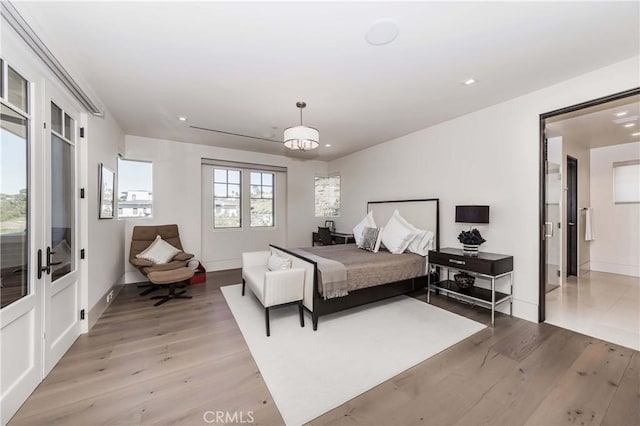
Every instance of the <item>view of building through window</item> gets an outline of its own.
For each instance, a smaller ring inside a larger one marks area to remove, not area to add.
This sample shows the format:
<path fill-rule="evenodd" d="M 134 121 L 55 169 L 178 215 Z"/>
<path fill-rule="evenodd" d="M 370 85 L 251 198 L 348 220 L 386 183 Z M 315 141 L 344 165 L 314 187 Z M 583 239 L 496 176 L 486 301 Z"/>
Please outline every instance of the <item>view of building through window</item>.
<path fill-rule="evenodd" d="M 151 217 L 153 212 L 153 171 L 151 162 L 138 161 L 132 160 L 118 159 L 118 218 Z"/>
<path fill-rule="evenodd" d="M 270 227 L 274 225 L 274 173 L 250 172 L 251 186 L 251 200 L 250 204 L 251 212 L 251 227 Z"/>
<path fill-rule="evenodd" d="M 237 170 L 218 168 L 214 168 L 214 228 L 239 228 L 241 225 L 241 171 Z"/>
<path fill-rule="evenodd" d="M 0 307 L 3 308 L 29 294 L 29 255 L 28 250 L 30 235 L 28 219 L 29 209 L 29 152 L 30 138 L 28 113 L 30 109 L 29 100 L 29 82 L 0 59 L 0 67 L 3 73 L 0 82 L 0 96 L 4 102 L 0 106 L 0 288 Z M 4 74 L 6 65 L 8 76 Z"/>
<path fill-rule="evenodd" d="M 215 229 L 243 228 L 243 223 L 249 223 L 249 227 L 273 227 L 275 222 L 275 200 L 275 174 L 270 172 L 255 171 L 250 169 L 240 169 L 216 167 L 213 170 L 213 202 L 214 206 L 213 223 Z"/>
<path fill-rule="evenodd" d="M 315 217 L 336 217 L 340 216 L 340 176 L 337 175 L 323 177 L 321 176 L 315 176 Z"/>

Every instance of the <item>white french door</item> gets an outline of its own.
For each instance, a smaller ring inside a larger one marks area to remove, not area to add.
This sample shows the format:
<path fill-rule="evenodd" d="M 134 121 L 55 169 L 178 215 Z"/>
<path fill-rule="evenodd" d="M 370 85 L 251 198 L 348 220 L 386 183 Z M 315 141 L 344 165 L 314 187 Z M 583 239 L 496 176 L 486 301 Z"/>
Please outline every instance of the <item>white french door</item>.
<path fill-rule="evenodd" d="M 41 181 L 38 176 L 43 161 L 42 132 L 34 126 L 35 116 L 33 84 L 36 75 L 10 67 L 5 61 L 1 61 L 0 108 L 0 332 L 0 422 L 5 425 L 43 378 L 43 343 L 42 327 L 43 287 L 37 278 L 35 249 L 42 241 L 43 229 L 38 212 L 43 208 Z"/>
<path fill-rule="evenodd" d="M 45 209 L 44 222 L 44 248 L 41 257 L 44 270 L 42 274 L 44 293 L 44 376 L 49 372 L 80 334 L 80 278 L 78 256 L 78 196 L 77 152 L 76 145 L 78 129 L 77 120 L 79 113 L 56 91 L 49 87 L 46 91 L 44 110 L 47 124 L 44 136 L 45 159 L 44 164 Z"/>
<path fill-rule="evenodd" d="M 0 60 L 0 206 L 0 424 L 5 425 L 81 333 L 80 292 L 78 210 L 78 158 L 77 149 L 79 113 L 68 99 L 29 69 L 14 70 L 4 59 Z"/>

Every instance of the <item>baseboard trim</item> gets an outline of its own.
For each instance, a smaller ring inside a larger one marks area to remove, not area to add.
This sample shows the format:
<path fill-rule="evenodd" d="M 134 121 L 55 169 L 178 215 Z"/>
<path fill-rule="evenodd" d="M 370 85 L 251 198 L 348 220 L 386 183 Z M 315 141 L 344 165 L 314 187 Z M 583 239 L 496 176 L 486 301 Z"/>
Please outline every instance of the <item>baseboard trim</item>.
<path fill-rule="evenodd" d="M 207 272 L 217 271 L 241 268 L 241 259 L 233 259 L 231 260 L 218 261 L 202 262 L 202 263 L 205 268 Z"/>
<path fill-rule="evenodd" d="M 137 270 L 134 270 L 130 271 L 125 271 L 125 272 L 119 281 L 120 284 L 128 284 L 139 283 L 144 282 L 149 280 L 142 274 L 142 273 Z"/>
<path fill-rule="evenodd" d="M 107 308 L 115 299 L 122 288 L 122 284 L 115 284 L 110 288 L 105 293 L 88 313 L 88 329 L 90 332 L 91 329 L 102 315 Z M 109 302 L 107 302 L 107 298 L 113 290 L 113 295 Z"/>
<path fill-rule="evenodd" d="M 632 265 L 627 265 L 617 264 L 605 262 L 590 261 L 590 270 L 595 271 L 616 274 L 636 277 L 640 277 L 640 266 Z"/>

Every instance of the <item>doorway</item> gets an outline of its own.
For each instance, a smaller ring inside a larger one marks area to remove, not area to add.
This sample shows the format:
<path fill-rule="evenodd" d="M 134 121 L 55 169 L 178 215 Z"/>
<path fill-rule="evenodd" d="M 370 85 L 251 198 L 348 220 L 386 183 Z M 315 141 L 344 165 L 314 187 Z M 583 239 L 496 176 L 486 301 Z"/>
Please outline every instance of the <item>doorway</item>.
<path fill-rule="evenodd" d="M 578 189 L 578 160 L 571 156 L 567 156 L 567 202 L 566 221 L 567 225 L 566 230 L 567 241 L 566 260 L 566 276 L 578 276 L 578 209 L 577 205 Z"/>
<path fill-rule="evenodd" d="M 1 156 L 0 201 L 3 205 L 0 220 L 0 353 L 1 390 L 0 423 L 5 424 L 81 333 L 80 310 L 81 265 L 78 260 L 79 224 L 77 154 L 79 109 L 56 87 L 45 83 L 38 72 L 27 68 L 17 68 L 0 58 L 0 108 Z"/>
<path fill-rule="evenodd" d="M 540 115 L 540 239 L 540 255 L 539 320 L 636 349 L 640 348 L 640 264 L 640 245 L 638 229 L 640 222 L 640 200 L 631 203 L 615 201 L 619 190 L 616 178 L 616 164 L 636 164 L 640 155 L 640 87 L 631 90 Z M 552 228 L 555 211 L 549 208 L 555 203 L 561 204 L 561 223 Z M 559 229 L 561 233 L 562 254 L 557 267 L 558 251 L 554 240 Z M 556 270 L 561 270 L 560 286 L 549 292 L 545 292 L 556 277 Z M 556 159 L 558 149 L 553 147 L 553 140 L 562 140 L 560 165 Z M 558 202 L 557 179 L 553 179 L 554 170 L 558 170 L 562 189 Z"/>

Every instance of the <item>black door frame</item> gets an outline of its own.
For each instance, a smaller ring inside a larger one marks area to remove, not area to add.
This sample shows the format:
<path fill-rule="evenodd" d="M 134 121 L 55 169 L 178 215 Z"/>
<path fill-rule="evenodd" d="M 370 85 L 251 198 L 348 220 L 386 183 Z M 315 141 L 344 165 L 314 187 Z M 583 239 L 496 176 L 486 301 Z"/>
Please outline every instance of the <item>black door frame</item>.
<path fill-rule="evenodd" d="M 566 277 L 573 275 L 578 276 L 577 266 L 578 262 L 578 209 L 577 205 L 578 191 L 578 160 L 571 156 L 567 155 L 566 161 L 567 167 L 567 199 L 566 222 L 566 235 L 567 239 L 566 258 Z"/>
<path fill-rule="evenodd" d="M 640 86 L 636 88 L 610 95 L 567 107 L 540 114 L 539 119 L 539 225 L 538 223 L 539 233 L 539 297 L 538 322 L 544 322 L 546 318 L 545 288 L 546 274 L 546 251 L 544 235 L 545 235 L 545 199 L 546 195 L 545 172 L 545 160 L 546 156 L 545 141 L 545 121 L 552 117 L 572 112 L 628 97 L 640 94 Z"/>

